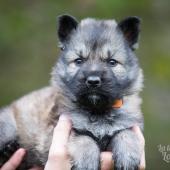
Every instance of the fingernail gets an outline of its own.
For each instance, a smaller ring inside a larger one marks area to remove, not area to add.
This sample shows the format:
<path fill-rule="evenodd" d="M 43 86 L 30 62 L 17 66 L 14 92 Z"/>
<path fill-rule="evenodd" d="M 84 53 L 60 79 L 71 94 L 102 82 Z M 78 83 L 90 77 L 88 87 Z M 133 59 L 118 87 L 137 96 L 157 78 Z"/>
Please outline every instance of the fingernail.
<path fill-rule="evenodd" d="M 26 151 L 25 149 L 21 148 L 18 150 L 18 154 L 21 156 L 25 155 Z"/>

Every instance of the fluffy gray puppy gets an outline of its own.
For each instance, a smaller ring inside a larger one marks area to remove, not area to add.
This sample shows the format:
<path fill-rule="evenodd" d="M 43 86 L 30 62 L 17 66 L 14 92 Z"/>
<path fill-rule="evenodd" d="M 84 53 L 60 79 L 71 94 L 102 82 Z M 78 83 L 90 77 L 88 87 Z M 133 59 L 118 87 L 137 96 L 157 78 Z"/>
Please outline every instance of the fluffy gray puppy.
<path fill-rule="evenodd" d="M 99 20 L 88 18 L 83 20 L 79 23 L 74 17 L 67 15 L 63 15 L 58 18 L 58 35 L 60 42 L 61 51 L 57 62 L 53 69 L 52 74 L 51 85 L 42 89 L 31 93 L 14 102 L 0 111 L 0 162 L 1 164 L 8 159 L 13 152 L 19 147 L 25 147 L 28 151 L 27 155 L 20 169 L 25 170 L 34 165 L 44 166 L 47 160 L 49 148 L 51 143 L 53 130 L 61 113 L 68 113 L 73 123 L 73 128 L 76 134 L 70 136 L 69 145 L 69 151 L 72 158 L 72 169 L 77 170 L 96 170 L 100 169 L 100 152 L 108 150 L 112 151 L 116 170 L 134 170 L 138 169 L 142 152 L 139 140 L 135 134 L 130 128 L 136 124 L 143 130 L 143 118 L 140 107 L 141 101 L 139 94 L 142 88 L 143 80 L 142 70 L 139 66 L 138 61 L 133 51 L 137 46 L 139 31 L 140 19 L 136 17 L 129 17 L 118 23 L 114 20 Z"/>

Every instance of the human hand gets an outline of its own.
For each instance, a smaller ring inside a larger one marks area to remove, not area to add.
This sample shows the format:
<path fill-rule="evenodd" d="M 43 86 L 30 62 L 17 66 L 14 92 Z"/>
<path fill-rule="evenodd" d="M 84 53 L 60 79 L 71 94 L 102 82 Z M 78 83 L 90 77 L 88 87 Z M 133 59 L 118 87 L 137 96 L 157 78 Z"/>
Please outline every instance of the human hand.
<path fill-rule="evenodd" d="M 16 170 L 18 168 L 22 161 L 26 153 L 25 149 L 21 148 L 17 150 L 12 156 L 0 169 L 1 170 Z M 42 168 L 36 167 L 32 168 L 29 170 L 42 170 Z"/>
<path fill-rule="evenodd" d="M 24 149 L 20 148 L 22 149 L 18 149 L 8 161 L 2 166 L 0 170 L 16 170 L 16 169 L 20 164 L 21 163 L 23 158 L 25 154 L 26 153 Z"/>

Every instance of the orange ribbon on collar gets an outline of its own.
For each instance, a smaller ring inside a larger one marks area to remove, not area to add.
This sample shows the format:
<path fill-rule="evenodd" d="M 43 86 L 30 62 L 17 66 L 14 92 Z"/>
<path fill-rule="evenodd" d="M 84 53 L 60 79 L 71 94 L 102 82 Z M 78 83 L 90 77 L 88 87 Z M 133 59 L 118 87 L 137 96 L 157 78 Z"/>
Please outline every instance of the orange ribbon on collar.
<path fill-rule="evenodd" d="M 123 104 L 123 100 L 122 99 L 119 99 L 115 100 L 112 106 L 112 108 L 120 108 Z"/>

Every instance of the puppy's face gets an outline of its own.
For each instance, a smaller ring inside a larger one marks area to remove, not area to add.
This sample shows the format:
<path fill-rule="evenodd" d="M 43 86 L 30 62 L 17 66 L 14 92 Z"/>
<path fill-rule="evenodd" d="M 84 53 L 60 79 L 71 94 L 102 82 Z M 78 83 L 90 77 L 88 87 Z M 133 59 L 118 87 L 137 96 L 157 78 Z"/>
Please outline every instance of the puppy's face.
<path fill-rule="evenodd" d="M 135 46 L 137 42 L 139 27 L 139 18 L 133 17 L 124 20 L 118 24 L 113 20 L 103 20 L 97 21 L 93 19 L 88 19 L 82 20 L 80 24 L 73 18 L 69 16 L 61 16 L 59 19 L 59 27 L 58 32 L 62 50 L 57 66 L 54 70 L 54 79 L 57 74 L 67 87 L 76 99 L 76 102 L 80 105 L 87 108 L 95 110 L 101 110 L 111 107 L 114 100 L 122 98 L 126 95 L 130 94 L 141 88 L 139 80 L 140 71 L 137 60 L 133 52 Z"/>

